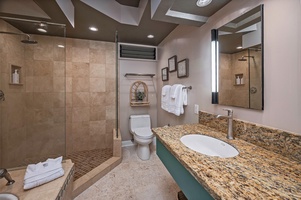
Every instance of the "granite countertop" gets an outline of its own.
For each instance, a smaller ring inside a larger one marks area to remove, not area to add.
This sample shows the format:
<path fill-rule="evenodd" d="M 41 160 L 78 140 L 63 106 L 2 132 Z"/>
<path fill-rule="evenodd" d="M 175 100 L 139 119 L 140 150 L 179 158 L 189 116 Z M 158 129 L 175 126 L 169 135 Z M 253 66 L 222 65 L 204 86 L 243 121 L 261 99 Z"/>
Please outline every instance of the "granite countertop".
<path fill-rule="evenodd" d="M 18 196 L 20 200 L 43 200 L 56 199 L 60 192 L 66 180 L 74 165 L 71 160 L 67 160 L 62 163 L 62 166 L 64 170 L 64 176 L 61 177 L 37 187 L 33 188 L 29 190 L 23 190 L 23 183 L 26 170 L 27 169 L 22 169 L 10 171 L 9 172 L 15 183 L 9 186 L 6 186 L 7 181 L 3 178 L 4 179 L 0 179 L 0 193 L 10 193 L 14 194 Z"/>
<path fill-rule="evenodd" d="M 164 127 L 152 129 L 156 136 L 165 146 L 179 161 L 215 199 L 301 199 L 301 167 L 300 163 L 291 160 L 273 152 L 269 151 L 240 139 L 230 140 L 226 139 L 226 134 L 200 124 L 193 124 L 189 125 L 180 125 L 172 127 Z M 199 133 L 220 139 L 232 145 L 238 149 L 239 155 L 232 158 L 223 158 L 207 156 L 196 152 L 190 149 L 181 143 L 180 139 L 183 135 Z"/>

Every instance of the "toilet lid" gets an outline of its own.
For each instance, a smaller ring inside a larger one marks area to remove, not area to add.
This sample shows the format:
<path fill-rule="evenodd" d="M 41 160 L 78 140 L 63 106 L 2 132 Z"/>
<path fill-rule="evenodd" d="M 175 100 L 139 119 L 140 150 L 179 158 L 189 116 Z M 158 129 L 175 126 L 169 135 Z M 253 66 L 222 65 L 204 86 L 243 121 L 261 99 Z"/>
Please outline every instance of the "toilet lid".
<path fill-rule="evenodd" d="M 150 128 L 136 128 L 134 131 L 135 135 L 142 138 L 149 138 L 153 137 L 153 134 Z"/>

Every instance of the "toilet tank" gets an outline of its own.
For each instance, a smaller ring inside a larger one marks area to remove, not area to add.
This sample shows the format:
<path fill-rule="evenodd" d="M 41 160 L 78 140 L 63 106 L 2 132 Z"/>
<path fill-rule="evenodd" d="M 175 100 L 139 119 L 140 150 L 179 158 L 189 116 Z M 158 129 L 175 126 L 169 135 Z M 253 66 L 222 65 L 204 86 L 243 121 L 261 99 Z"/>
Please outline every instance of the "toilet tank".
<path fill-rule="evenodd" d="M 147 127 L 151 128 L 151 126 L 150 115 L 130 115 L 129 123 L 130 127 L 130 131 L 133 132 L 134 129 L 139 128 L 143 128 Z"/>

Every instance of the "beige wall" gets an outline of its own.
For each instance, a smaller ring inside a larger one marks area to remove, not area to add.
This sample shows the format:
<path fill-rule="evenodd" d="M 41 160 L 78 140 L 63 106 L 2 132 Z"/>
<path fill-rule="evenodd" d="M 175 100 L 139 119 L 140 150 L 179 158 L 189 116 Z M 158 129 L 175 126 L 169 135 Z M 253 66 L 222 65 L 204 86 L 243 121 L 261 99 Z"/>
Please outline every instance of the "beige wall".
<path fill-rule="evenodd" d="M 115 97 L 116 91 L 115 64 L 116 52 L 114 43 L 76 39 L 67 38 L 67 46 L 66 65 L 66 87 L 67 127 L 66 136 L 67 154 L 73 152 L 98 148 L 112 148 L 112 131 L 115 126 L 116 120 Z"/>
<path fill-rule="evenodd" d="M 119 74 L 120 80 L 120 92 L 119 90 L 120 98 L 120 129 L 123 141 L 130 140 L 133 138 L 129 130 L 129 116 L 135 114 L 135 115 L 140 114 L 149 114 L 151 118 L 151 123 L 152 127 L 157 127 L 157 88 L 156 84 L 157 80 L 157 76 L 152 78 L 148 77 L 136 76 L 132 76 L 124 77 L 124 74 L 129 73 L 155 74 L 156 74 L 156 68 L 157 62 L 155 61 L 132 60 L 128 59 L 120 59 L 119 62 L 120 70 Z M 134 82 L 139 80 L 145 82 L 148 87 L 149 94 L 149 98 L 150 106 L 142 107 L 130 107 L 129 95 L 131 86 Z"/>
<path fill-rule="evenodd" d="M 215 114 L 227 114 L 222 110 L 225 106 L 211 104 L 211 29 L 218 28 L 261 3 L 264 3 L 264 87 L 264 98 L 265 100 L 264 111 L 259 111 L 241 108 L 233 107 L 234 113 L 234 117 L 240 119 L 294 132 L 301 134 L 301 126 L 300 122 L 301 116 L 300 104 L 301 100 L 300 80 L 301 68 L 301 36 L 301 6 L 299 0 L 282 1 L 280 0 L 233 0 L 219 11 L 209 18 L 208 23 L 201 27 L 178 26 L 160 45 L 158 68 L 158 72 L 166 65 L 167 59 L 176 54 L 180 59 L 187 57 L 190 61 L 190 78 L 178 80 L 172 72 L 169 83 L 170 84 L 183 81 L 186 84 L 190 84 L 193 88 L 188 95 L 188 105 L 184 115 L 180 117 L 174 117 L 162 110 L 158 102 L 158 127 L 169 123 L 173 124 L 194 123 L 198 122 L 197 115 L 193 114 L 193 104 L 200 104 L 200 109 Z M 160 91 L 163 85 L 162 81 L 158 80 L 158 90 Z M 157 101 L 160 102 L 160 96 Z"/>

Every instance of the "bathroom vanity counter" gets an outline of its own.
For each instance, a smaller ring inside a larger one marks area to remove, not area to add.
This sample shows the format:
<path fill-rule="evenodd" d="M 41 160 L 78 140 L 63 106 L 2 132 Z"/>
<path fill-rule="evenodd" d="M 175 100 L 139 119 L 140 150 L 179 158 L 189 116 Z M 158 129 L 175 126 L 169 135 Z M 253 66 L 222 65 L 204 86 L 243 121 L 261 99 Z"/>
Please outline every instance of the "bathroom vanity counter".
<path fill-rule="evenodd" d="M 64 176 L 42 185 L 28 190 L 23 190 L 23 182 L 25 174 L 26 169 L 22 169 L 10 171 L 9 172 L 11 176 L 15 181 L 15 183 L 9 186 L 4 185 L 8 182 L 4 178 L 0 180 L 0 193 L 10 193 L 14 194 L 18 196 L 20 200 L 63 200 L 72 199 L 72 187 L 73 181 L 74 165 L 71 160 L 67 160 L 62 163 L 64 171 Z"/>
<path fill-rule="evenodd" d="M 225 133 L 220 132 L 206 126 L 198 124 L 193 124 L 189 125 L 182 125 L 171 127 L 164 127 L 152 129 L 158 139 L 170 152 L 189 172 L 210 194 L 214 199 L 301 199 L 301 167 L 300 163 L 288 159 L 279 154 L 269 151 L 240 139 L 228 140 Z M 183 135 L 192 134 L 199 133 L 217 138 L 226 142 L 237 148 L 239 152 L 238 156 L 231 158 L 223 158 L 207 156 L 189 149 L 179 140 Z"/>

